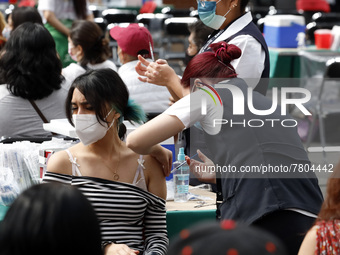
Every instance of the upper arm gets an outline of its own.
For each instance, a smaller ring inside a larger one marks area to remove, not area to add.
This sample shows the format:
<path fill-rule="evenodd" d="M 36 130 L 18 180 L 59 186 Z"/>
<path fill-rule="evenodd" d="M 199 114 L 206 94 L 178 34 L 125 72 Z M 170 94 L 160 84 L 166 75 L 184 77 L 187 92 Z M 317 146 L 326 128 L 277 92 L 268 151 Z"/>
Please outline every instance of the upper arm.
<path fill-rule="evenodd" d="M 315 226 L 309 230 L 306 235 L 300 247 L 300 249 L 298 255 L 314 255 L 317 243 L 316 240 L 317 234 L 317 227 Z"/>
<path fill-rule="evenodd" d="M 56 17 L 53 11 L 48 10 L 44 10 L 43 13 L 43 15 L 47 22 L 51 21 L 51 19 L 56 18 Z"/>
<path fill-rule="evenodd" d="M 165 114 L 161 114 L 139 127 L 128 135 L 127 138 L 126 143 L 129 148 L 133 150 L 137 153 L 144 154 L 148 154 L 151 147 L 175 135 L 184 129 L 184 124 L 175 116 Z"/>
<path fill-rule="evenodd" d="M 164 199 L 165 201 L 167 194 L 166 181 L 164 175 L 163 170 L 161 166 L 157 160 L 156 160 L 151 156 L 146 156 L 145 159 L 145 165 L 146 169 L 145 174 L 146 172 L 148 182 L 147 183 L 148 191 L 153 194 Z"/>
<path fill-rule="evenodd" d="M 56 173 L 72 175 L 72 165 L 66 152 L 64 151 L 60 151 L 53 154 L 52 155 L 48 160 L 47 167 L 47 171 Z"/>

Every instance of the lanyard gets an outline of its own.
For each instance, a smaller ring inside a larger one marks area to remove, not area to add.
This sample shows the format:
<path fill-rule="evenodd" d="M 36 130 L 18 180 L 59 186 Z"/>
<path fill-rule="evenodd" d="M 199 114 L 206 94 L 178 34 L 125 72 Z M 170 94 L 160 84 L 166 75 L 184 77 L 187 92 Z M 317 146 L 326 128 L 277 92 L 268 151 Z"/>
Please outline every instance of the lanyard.
<path fill-rule="evenodd" d="M 213 41 L 214 42 L 225 30 L 224 28 L 223 30 L 221 30 L 217 33 L 216 34 L 211 36 L 202 48 L 200 49 L 199 53 L 202 53 L 208 51 L 209 49 L 210 43 L 211 45 Z"/>

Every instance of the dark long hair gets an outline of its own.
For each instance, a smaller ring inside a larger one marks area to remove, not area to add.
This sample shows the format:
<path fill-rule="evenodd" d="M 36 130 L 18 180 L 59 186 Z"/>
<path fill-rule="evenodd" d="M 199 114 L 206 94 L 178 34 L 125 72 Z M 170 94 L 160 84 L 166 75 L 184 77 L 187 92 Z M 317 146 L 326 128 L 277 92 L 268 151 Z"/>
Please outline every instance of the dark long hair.
<path fill-rule="evenodd" d="M 327 188 L 327 194 L 325 199 L 323 203 L 317 219 L 319 221 L 323 220 L 327 221 L 336 219 L 340 220 L 340 161 L 334 169 L 333 173 L 330 177 L 328 181 Z"/>
<path fill-rule="evenodd" d="M 104 38 L 103 30 L 95 23 L 91 21 L 83 20 L 78 20 L 73 23 L 71 28 L 70 37 L 72 41 L 74 46 L 80 45 L 82 47 L 84 55 L 80 62 L 80 65 L 84 66 L 88 64 L 88 63 L 92 64 L 96 64 L 101 63 L 108 59 L 111 53 L 108 45 L 109 43 L 108 39 Z"/>
<path fill-rule="evenodd" d="M 232 44 L 228 44 L 224 42 L 218 42 L 220 43 L 215 43 L 210 46 L 213 51 L 206 52 L 196 55 L 188 64 L 183 74 L 181 82 L 184 87 L 190 86 L 190 79 L 193 78 L 231 78 L 238 77 L 234 68 L 230 63 L 231 61 L 240 57 L 241 55 L 241 50 L 236 46 Z"/>
<path fill-rule="evenodd" d="M 106 105 L 109 105 L 121 115 L 121 120 L 124 119 L 142 124 L 146 120 L 145 114 L 141 107 L 129 100 L 129 93 L 127 88 L 123 81 L 120 77 L 117 72 L 109 68 L 92 70 L 91 70 L 76 78 L 70 88 L 66 100 L 66 115 L 70 123 L 73 125 L 72 116 L 72 102 L 73 93 L 76 88 L 83 94 L 87 101 L 92 107 L 96 115 L 98 121 L 106 122 L 105 118 L 107 114 L 107 110 Z M 120 139 L 125 134 L 120 132 Z M 125 127 L 121 126 L 119 129 Z"/>
<path fill-rule="evenodd" d="M 73 3 L 76 15 L 77 15 L 78 19 L 86 19 L 87 15 L 87 10 L 86 5 L 87 7 L 86 0 L 73 0 Z"/>
<path fill-rule="evenodd" d="M 0 255 L 17 255 L 28 254 L 43 255 L 47 254 L 52 255 L 72 255 L 76 254 L 93 255 L 101 255 L 101 236 L 99 224 L 95 212 L 87 198 L 75 187 L 58 183 L 48 183 L 33 186 L 21 193 L 8 210 L 0 226 Z"/>
<path fill-rule="evenodd" d="M 54 91 L 60 89 L 63 78 L 61 74 L 62 69 L 62 65 L 57 53 L 54 40 L 48 30 L 41 24 L 27 22 L 22 24 L 14 30 L 1 53 L 0 64 L 0 82 L 7 84 L 8 88 L 13 95 L 27 99 L 35 100 L 44 98 L 48 96 Z"/>

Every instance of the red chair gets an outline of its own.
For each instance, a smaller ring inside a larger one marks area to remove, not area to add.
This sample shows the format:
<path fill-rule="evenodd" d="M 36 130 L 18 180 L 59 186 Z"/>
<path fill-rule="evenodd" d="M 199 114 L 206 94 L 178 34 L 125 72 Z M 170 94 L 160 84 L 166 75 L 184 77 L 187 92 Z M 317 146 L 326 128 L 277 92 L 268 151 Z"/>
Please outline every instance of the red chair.
<path fill-rule="evenodd" d="M 313 18 L 314 13 L 319 12 L 329 13 L 330 11 L 330 7 L 329 3 L 325 0 L 297 0 L 296 3 L 296 9 L 301 13 L 302 13 L 305 18 L 305 23 L 307 24 L 312 21 L 312 16 Z"/>
<path fill-rule="evenodd" d="M 296 2 L 296 6 L 297 10 L 308 11 L 317 11 L 326 12 L 330 12 L 330 8 L 329 3 L 325 0 L 297 0 Z"/>
<path fill-rule="evenodd" d="M 22 0 L 18 5 L 18 7 L 25 7 L 23 6 L 31 7 L 35 7 L 36 3 L 36 1 L 32 0 Z"/>
<path fill-rule="evenodd" d="M 156 11 L 157 4 L 153 1 L 148 1 L 144 3 L 140 10 L 141 15 L 143 13 L 154 13 L 155 9 Z"/>

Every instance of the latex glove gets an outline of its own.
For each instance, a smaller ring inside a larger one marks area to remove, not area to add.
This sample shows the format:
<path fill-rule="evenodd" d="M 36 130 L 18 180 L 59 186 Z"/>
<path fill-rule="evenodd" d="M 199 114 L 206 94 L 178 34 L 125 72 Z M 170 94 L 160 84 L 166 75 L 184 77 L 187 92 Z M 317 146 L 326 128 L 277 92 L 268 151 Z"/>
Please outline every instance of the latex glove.
<path fill-rule="evenodd" d="M 197 178 L 199 180 L 203 182 L 216 183 L 216 177 L 215 166 L 213 162 L 199 150 L 197 150 L 198 156 L 203 162 L 200 162 L 196 160 L 192 159 L 190 159 L 187 155 L 185 158 L 190 168 L 190 170 Z"/>

